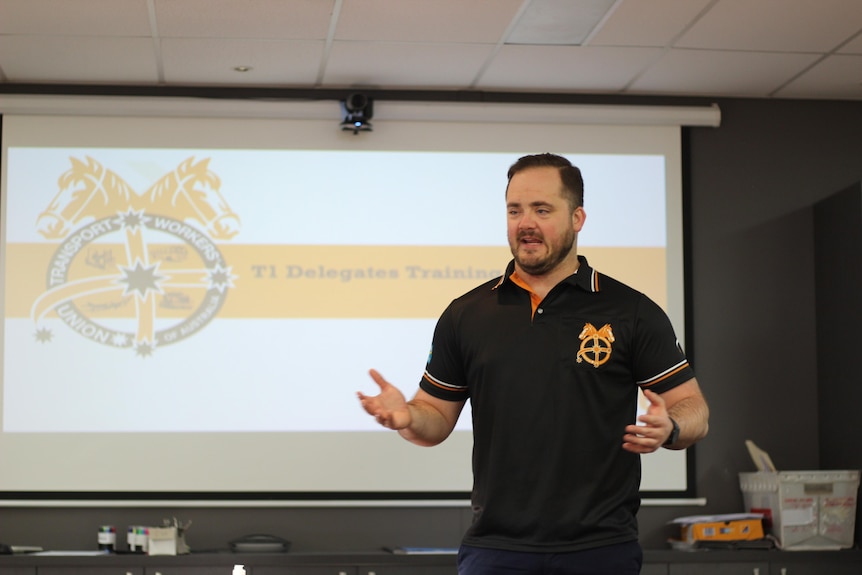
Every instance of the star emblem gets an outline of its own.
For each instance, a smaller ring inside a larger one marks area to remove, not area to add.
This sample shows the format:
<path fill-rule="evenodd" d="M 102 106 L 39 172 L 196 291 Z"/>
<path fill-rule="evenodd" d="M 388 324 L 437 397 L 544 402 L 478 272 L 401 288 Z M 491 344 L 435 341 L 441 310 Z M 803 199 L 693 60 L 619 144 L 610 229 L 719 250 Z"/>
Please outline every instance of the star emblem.
<path fill-rule="evenodd" d="M 151 219 L 146 216 L 143 209 L 136 210 L 130 207 L 126 212 L 120 212 L 114 222 L 121 227 L 133 231 L 142 226 Z"/>
<path fill-rule="evenodd" d="M 135 351 L 137 356 L 144 357 L 149 357 L 153 355 L 155 344 L 152 344 L 146 340 L 143 340 L 135 344 Z"/>
<path fill-rule="evenodd" d="M 127 284 L 123 295 L 128 295 L 133 293 L 137 294 L 139 298 L 143 299 L 151 292 L 163 293 L 159 283 L 167 277 L 157 275 L 158 265 L 144 266 L 140 260 L 136 260 L 135 266 L 131 268 L 125 267 L 120 268 L 124 276 L 119 282 Z"/>
<path fill-rule="evenodd" d="M 228 266 L 223 268 L 220 264 L 216 264 L 216 266 L 209 270 L 207 280 L 209 284 L 210 288 L 215 288 L 222 294 L 226 289 L 235 287 L 232 281 L 238 277 L 231 273 L 232 267 Z"/>
<path fill-rule="evenodd" d="M 53 336 L 52 332 L 46 328 L 39 328 L 34 335 L 37 342 L 44 343 L 50 342 Z"/>

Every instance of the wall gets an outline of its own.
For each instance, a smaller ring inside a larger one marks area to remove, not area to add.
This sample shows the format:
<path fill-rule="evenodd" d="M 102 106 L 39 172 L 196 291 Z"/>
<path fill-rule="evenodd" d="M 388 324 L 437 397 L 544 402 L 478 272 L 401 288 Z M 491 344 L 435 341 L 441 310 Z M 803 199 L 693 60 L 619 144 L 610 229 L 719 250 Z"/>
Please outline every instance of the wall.
<path fill-rule="evenodd" d="M 858 183 L 815 204 L 814 211 L 816 299 L 817 303 L 818 401 L 820 452 L 820 462 L 823 469 L 859 468 L 862 451 L 857 443 L 852 441 L 847 422 L 858 418 L 859 408 L 862 404 L 862 388 L 857 359 L 860 340 L 858 333 L 862 320 L 862 240 L 862 184 Z M 857 506 L 856 525 L 862 525 L 862 506 Z"/>
<path fill-rule="evenodd" d="M 710 437 L 698 449 L 698 484 L 711 512 L 733 512 L 742 507 L 736 473 L 754 470 L 742 443 L 749 438 L 768 451 L 779 469 L 819 469 L 820 463 L 819 442 L 813 223 L 813 204 L 862 178 L 862 141 L 857 137 L 862 124 L 862 104 L 845 102 L 721 101 L 722 127 L 715 130 L 693 130 L 690 137 L 691 179 L 694 364 L 712 409 Z M 654 523 L 645 527 L 645 536 L 652 544 L 660 544 Z M 835 423 L 850 433 L 851 421 Z M 855 468 L 862 468 L 861 452 L 857 450 Z"/>
<path fill-rule="evenodd" d="M 680 515 L 742 511 L 737 473 L 754 470 L 743 444 L 749 438 L 768 451 L 781 469 L 816 469 L 820 464 L 816 338 L 816 304 L 814 274 L 813 203 L 862 180 L 862 102 L 812 102 L 721 99 L 722 127 L 690 129 L 685 151 L 690 157 L 692 346 L 689 351 L 712 410 L 710 437 L 696 448 L 698 495 L 707 499 L 707 507 L 644 507 L 640 515 L 643 545 L 649 548 L 664 548 L 672 531 L 665 522 Z M 158 524 L 164 516 L 194 521 L 187 540 L 195 550 L 224 548 L 230 539 L 249 532 L 271 532 L 292 539 L 294 551 L 367 550 L 386 545 L 456 545 L 469 520 L 468 508 L 226 508 L 210 507 L 162 508 L 0 508 L 0 542 L 70 549 L 95 547 L 97 525 Z M 850 421 L 836 424 L 850 438 Z"/>

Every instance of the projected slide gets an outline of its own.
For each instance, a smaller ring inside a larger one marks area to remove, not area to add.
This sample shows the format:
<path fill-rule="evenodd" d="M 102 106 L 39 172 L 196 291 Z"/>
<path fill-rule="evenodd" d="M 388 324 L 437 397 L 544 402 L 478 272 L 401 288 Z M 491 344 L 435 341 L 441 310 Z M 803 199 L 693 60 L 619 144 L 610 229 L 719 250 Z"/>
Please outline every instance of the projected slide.
<path fill-rule="evenodd" d="M 353 394 L 372 365 L 409 390 L 418 383 L 436 317 L 452 298 L 501 274 L 510 258 L 505 242 L 504 175 L 512 154 L 464 154 L 107 149 L 20 149 L 9 149 L 8 211 L 16 216 L 7 223 L 6 323 L 4 429 L 13 432 L 176 431 L 333 431 L 379 429 L 356 405 Z M 663 167 L 660 157 L 603 159 L 575 158 L 594 182 L 606 180 L 606 189 L 589 189 L 588 202 L 620 206 L 613 196 L 638 186 L 640 206 L 629 206 L 638 217 L 609 229 L 596 221 L 594 239 L 623 259 L 663 261 Z M 620 182 L 614 174 L 639 174 L 632 182 Z M 642 178 L 647 169 L 660 177 Z"/>
<path fill-rule="evenodd" d="M 678 221 L 668 207 L 680 196 L 676 183 L 678 128 L 610 133 L 629 147 L 616 153 L 606 141 L 594 153 L 585 143 L 603 142 L 600 131 L 550 125 L 505 127 L 524 148 L 499 147 L 489 126 L 416 124 L 362 141 L 340 135 L 315 139 L 329 124 L 301 122 L 234 123 L 205 120 L 4 117 L 2 221 L 2 406 L 0 428 L 0 492 L 207 493 L 305 493 L 422 497 L 422 493 L 467 493 L 471 486 L 469 405 L 448 442 L 431 449 L 416 447 L 377 425 L 360 407 L 355 392 L 376 390 L 366 372 L 374 367 L 409 396 L 416 390 L 423 373 L 436 320 L 452 299 L 502 274 L 511 258 L 506 239 L 505 189 L 507 168 L 521 155 L 549 149 L 566 155 L 584 173 L 586 222 L 577 247 L 596 269 L 632 285 L 664 307 L 677 301 Z M 644 489 L 663 491 L 686 490 L 685 453 L 664 452 L 644 459 Z M 449 135 L 460 129 L 466 143 L 454 150 Z M 275 145 L 275 132 L 292 135 L 289 145 Z"/>

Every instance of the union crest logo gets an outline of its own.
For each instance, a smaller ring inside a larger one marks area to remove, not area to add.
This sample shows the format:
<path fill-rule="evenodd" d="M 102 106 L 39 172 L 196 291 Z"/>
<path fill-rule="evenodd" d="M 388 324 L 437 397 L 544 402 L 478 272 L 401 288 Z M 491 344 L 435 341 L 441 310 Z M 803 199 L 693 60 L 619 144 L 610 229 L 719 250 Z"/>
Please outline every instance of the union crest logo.
<path fill-rule="evenodd" d="M 576 361 L 579 363 L 585 361 L 597 368 L 605 363 L 609 360 L 612 353 L 612 344 L 615 340 L 610 324 L 606 324 L 597 330 L 591 323 L 586 323 L 579 336 L 581 342 Z"/>
<path fill-rule="evenodd" d="M 208 168 L 209 158 L 197 161 L 192 156 L 154 183 L 144 194 L 138 194 L 118 175 L 89 156 L 85 161 L 70 157 L 72 168 L 58 178 L 59 191 L 36 220 L 36 230 L 45 238 L 59 243 L 48 265 L 45 290 L 33 303 L 30 314 L 36 326 L 36 340 L 49 343 L 53 335 L 45 320 L 52 312 L 82 337 L 110 347 L 134 349 L 138 356 L 150 356 L 158 346 L 175 343 L 199 331 L 216 316 L 236 278 L 213 240 L 230 240 L 239 232 L 239 219 L 220 193 L 220 178 Z"/>

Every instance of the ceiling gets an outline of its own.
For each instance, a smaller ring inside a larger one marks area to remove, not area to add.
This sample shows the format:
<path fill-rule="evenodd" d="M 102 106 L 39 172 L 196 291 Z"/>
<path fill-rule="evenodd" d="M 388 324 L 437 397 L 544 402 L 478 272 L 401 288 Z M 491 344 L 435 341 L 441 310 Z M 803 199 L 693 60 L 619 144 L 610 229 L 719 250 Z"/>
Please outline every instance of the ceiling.
<path fill-rule="evenodd" d="M 587 94 L 862 100 L 862 0 L 0 0 L 0 93 L 23 87 L 39 90 L 64 85 L 105 86 L 407 90 Z"/>

